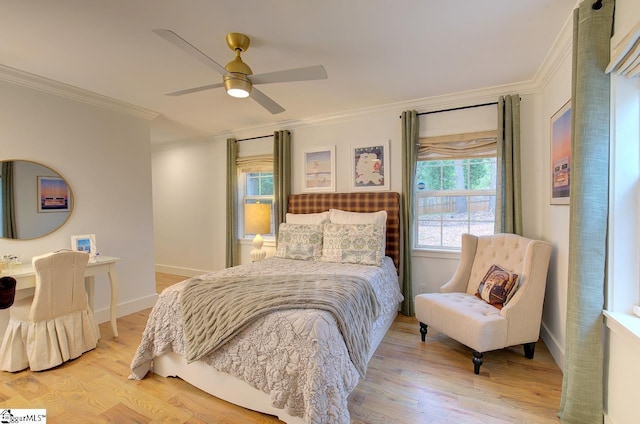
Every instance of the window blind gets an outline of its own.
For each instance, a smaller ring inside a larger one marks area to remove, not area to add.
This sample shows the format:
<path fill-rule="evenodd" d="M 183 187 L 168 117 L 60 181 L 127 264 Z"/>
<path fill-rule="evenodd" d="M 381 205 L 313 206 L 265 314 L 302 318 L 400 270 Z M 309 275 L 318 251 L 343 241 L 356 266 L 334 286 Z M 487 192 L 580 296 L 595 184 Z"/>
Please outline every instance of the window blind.
<path fill-rule="evenodd" d="M 483 158 L 496 156 L 497 152 L 497 131 L 494 130 L 490 131 L 478 132 L 429 137 L 419 138 L 418 157 L 418 161 L 435 160 L 445 160 L 464 159 Z"/>
<path fill-rule="evenodd" d="M 273 157 L 270 153 L 265 155 L 261 155 L 242 157 L 238 157 L 236 160 L 236 165 L 238 169 L 242 172 L 267 172 L 273 170 Z"/>
<path fill-rule="evenodd" d="M 604 73 L 612 72 L 630 78 L 635 77 L 640 75 L 640 21 L 634 27 L 615 48 L 611 51 L 611 60 Z"/>

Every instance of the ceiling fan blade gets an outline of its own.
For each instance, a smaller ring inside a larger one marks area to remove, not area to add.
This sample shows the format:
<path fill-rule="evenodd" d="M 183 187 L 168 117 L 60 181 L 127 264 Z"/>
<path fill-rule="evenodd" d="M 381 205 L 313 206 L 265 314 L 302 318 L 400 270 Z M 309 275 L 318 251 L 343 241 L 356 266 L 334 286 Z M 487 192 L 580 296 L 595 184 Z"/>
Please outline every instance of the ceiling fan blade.
<path fill-rule="evenodd" d="M 168 96 L 181 96 L 183 95 L 206 90 L 222 87 L 224 83 L 215 83 L 217 84 L 212 84 L 186 89 L 165 93 L 164 94 Z"/>
<path fill-rule="evenodd" d="M 318 65 L 316 66 L 312 66 L 279 71 L 254 75 L 249 77 L 253 84 L 262 84 L 301 81 L 327 79 L 327 73 L 322 65 Z"/>
<path fill-rule="evenodd" d="M 271 113 L 273 114 L 277 114 L 285 111 L 285 109 L 263 93 L 254 87 L 253 86 L 250 96 L 252 98 Z"/>
<path fill-rule="evenodd" d="M 222 75 L 227 73 L 226 69 L 221 65 L 216 62 L 194 46 L 169 29 L 153 29 L 154 34 L 155 33 L 177 47 L 196 58 Z"/>

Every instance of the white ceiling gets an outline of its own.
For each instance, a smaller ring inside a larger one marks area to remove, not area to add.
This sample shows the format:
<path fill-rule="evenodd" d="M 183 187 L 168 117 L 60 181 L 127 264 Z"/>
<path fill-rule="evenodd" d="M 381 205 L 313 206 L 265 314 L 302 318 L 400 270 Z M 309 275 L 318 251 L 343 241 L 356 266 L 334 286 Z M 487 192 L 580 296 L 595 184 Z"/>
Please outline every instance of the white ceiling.
<path fill-rule="evenodd" d="M 353 110 L 493 86 L 532 80 L 574 7 L 577 0 L 395 0 L 179 0 L 2 0 L 0 7 L 0 64 L 5 65 L 142 107 L 161 114 L 152 123 L 152 143 L 199 137 L 266 125 L 334 114 Z M 242 56 L 255 74 L 322 64 L 328 73 L 328 80 L 260 85 L 259 89 L 287 110 L 274 116 L 250 99 L 232 99 L 221 88 L 172 98 L 161 93 L 222 81 L 219 74 L 152 32 L 156 28 L 171 29 L 223 66 L 234 57 L 224 38 L 228 32 L 243 32 L 251 38 L 250 48 Z"/>

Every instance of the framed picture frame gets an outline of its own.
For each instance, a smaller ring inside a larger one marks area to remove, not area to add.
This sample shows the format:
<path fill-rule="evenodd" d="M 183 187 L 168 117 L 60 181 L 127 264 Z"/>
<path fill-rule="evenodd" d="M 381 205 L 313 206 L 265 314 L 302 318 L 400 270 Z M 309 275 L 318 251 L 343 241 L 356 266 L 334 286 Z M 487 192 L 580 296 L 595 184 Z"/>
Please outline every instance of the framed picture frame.
<path fill-rule="evenodd" d="M 550 162 L 551 165 L 550 204 L 555 205 L 567 205 L 570 203 L 571 169 L 571 101 L 569 100 L 550 118 L 550 126 L 551 153 Z"/>
<path fill-rule="evenodd" d="M 390 189 L 389 146 L 389 141 L 384 141 L 379 143 L 366 145 L 352 146 L 351 151 L 351 183 L 353 191 L 382 191 Z"/>
<path fill-rule="evenodd" d="M 304 151 L 302 161 L 304 170 L 303 175 L 303 192 L 335 192 L 336 188 L 335 157 L 335 146 L 320 147 L 312 150 Z"/>
<path fill-rule="evenodd" d="M 66 181 L 63 178 L 55 176 L 37 176 L 37 212 L 42 213 L 69 212 L 71 205 L 71 196 L 69 188 Z"/>
<path fill-rule="evenodd" d="M 94 234 L 87 234 L 83 235 L 71 235 L 71 246 L 72 250 L 77 251 L 83 251 L 88 253 L 91 259 L 95 259 L 97 256 L 96 239 Z"/>

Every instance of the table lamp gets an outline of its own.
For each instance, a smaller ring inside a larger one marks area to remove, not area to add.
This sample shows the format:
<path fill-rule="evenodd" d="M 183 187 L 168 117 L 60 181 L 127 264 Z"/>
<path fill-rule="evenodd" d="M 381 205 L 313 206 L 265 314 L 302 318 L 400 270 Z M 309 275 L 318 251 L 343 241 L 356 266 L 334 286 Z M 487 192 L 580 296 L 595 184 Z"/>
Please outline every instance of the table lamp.
<path fill-rule="evenodd" d="M 253 262 L 261 260 L 266 257 L 266 251 L 262 250 L 263 240 L 260 234 L 269 234 L 271 231 L 271 206 L 267 203 L 246 203 L 244 211 L 244 230 L 245 234 L 255 234 L 253 241 L 254 248 L 250 253 Z"/>

